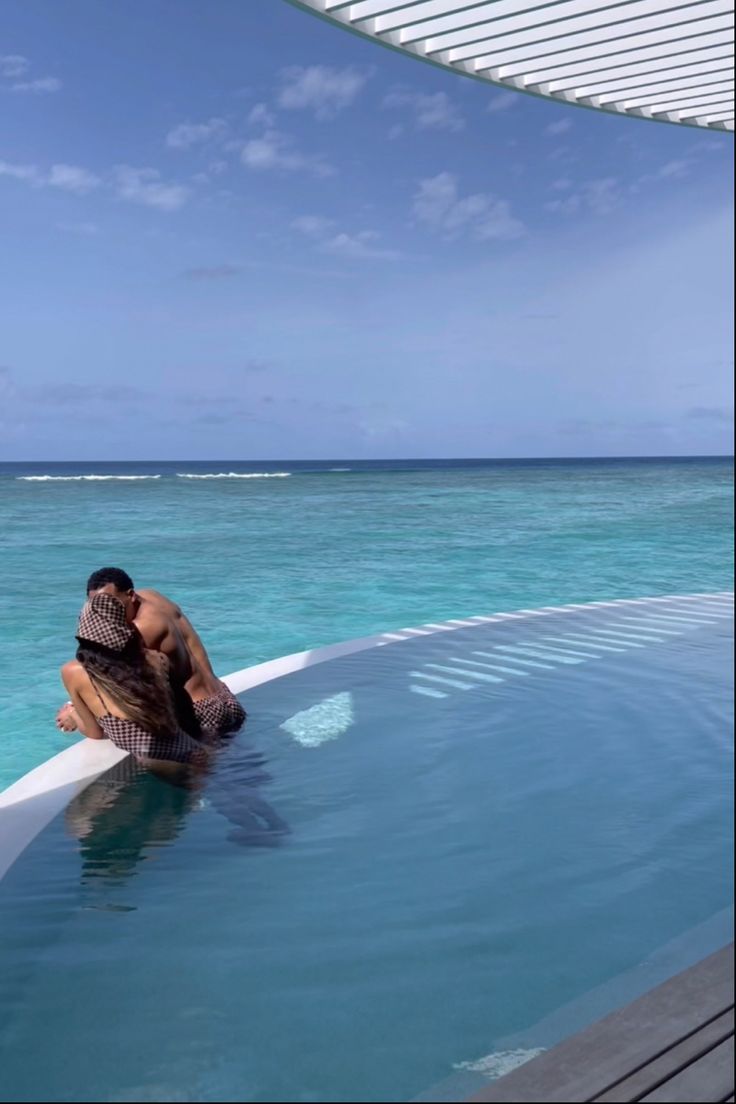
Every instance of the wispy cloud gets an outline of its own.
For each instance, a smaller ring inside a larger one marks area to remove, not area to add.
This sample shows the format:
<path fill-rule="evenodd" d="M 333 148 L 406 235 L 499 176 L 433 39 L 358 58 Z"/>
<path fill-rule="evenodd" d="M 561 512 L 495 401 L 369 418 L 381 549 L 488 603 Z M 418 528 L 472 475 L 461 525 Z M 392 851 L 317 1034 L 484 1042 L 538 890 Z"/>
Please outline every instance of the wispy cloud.
<path fill-rule="evenodd" d="M 76 166 L 61 163 L 52 165 L 47 180 L 48 185 L 70 191 L 79 195 L 83 195 L 99 187 L 102 182 L 98 176 L 86 169 Z"/>
<path fill-rule="evenodd" d="M 512 108 L 518 104 L 520 99 L 520 94 L 509 91 L 503 91 L 492 98 L 487 107 L 487 111 L 493 114 L 506 111 Z"/>
<path fill-rule="evenodd" d="M 525 231 L 524 224 L 512 214 L 510 204 L 506 201 L 487 193 L 477 193 L 465 196 L 460 195 L 457 177 L 449 172 L 443 172 L 433 177 L 421 180 L 414 198 L 413 210 L 417 220 L 450 239 L 466 233 L 478 240 L 509 240 L 520 237 Z"/>
<path fill-rule="evenodd" d="M 637 191 L 639 186 L 655 182 L 679 180 L 689 176 L 693 163 L 692 158 L 681 158 L 666 161 L 653 171 L 641 176 L 631 190 Z"/>
<path fill-rule="evenodd" d="M 0 77 L 8 79 L 14 79 L 25 75 L 28 71 L 30 67 L 30 63 L 28 59 L 21 55 L 0 55 Z"/>
<path fill-rule="evenodd" d="M 0 161 L 0 177 L 4 176 L 37 186 L 43 185 L 43 175 L 36 165 L 12 163 L 4 161 Z"/>
<path fill-rule="evenodd" d="M 115 167 L 114 174 L 116 193 L 119 199 L 167 212 L 178 210 L 185 204 L 189 196 L 189 191 L 185 186 L 164 181 L 159 171 L 152 168 L 137 168 L 125 165 Z"/>
<path fill-rule="evenodd" d="M 583 183 L 563 198 L 552 200 L 545 204 L 546 209 L 550 211 L 570 215 L 585 211 L 598 215 L 608 215 L 618 207 L 621 201 L 621 190 L 618 179 L 612 177 L 589 180 Z"/>
<path fill-rule="evenodd" d="M 382 106 L 389 109 L 397 109 L 406 108 L 412 113 L 415 129 L 426 130 L 430 129 L 456 131 L 464 129 L 465 121 L 456 105 L 445 92 L 425 93 L 397 89 L 385 95 Z"/>
<path fill-rule="evenodd" d="M 277 97 L 278 106 L 287 110 L 309 110 L 320 120 L 331 119 L 353 102 L 369 78 L 370 73 L 353 67 L 337 68 L 320 65 L 303 67 L 290 67 L 281 72 L 281 87 Z"/>
<path fill-rule="evenodd" d="M 183 206 L 189 196 L 189 189 L 182 185 L 163 180 L 158 170 L 151 168 L 136 168 L 125 165 L 117 166 L 103 178 L 83 167 L 62 163 L 53 164 L 47 171 L 36 165 L 0 161 L 0 176 L 15 180 L 35 188 L 54 188 L 84 197 L 96 189 L 115 194 L 116 198 L 164 211 L 174 211 Z"/>
<path fill-rule="evenodd" d="M 269 128 L 274 127 L 276 122 L 275 116 L 267 104 L 260 102 L 251 109 L 248 116 L 248 122 L 252 125 L 260 125 Z"/>
<path fill-rule="evenodd" d="M 228 126 L 224 118 L 214 117 L 205 122 L 199 123 L 184 122 L 178 125 L 170 130 L 166 137 L 166 145 L 170 148 L 180 150 L 188 149 L 193 146 L 220 139 L 227 133 Z"/>
<path fill-rule="evenodd" d="M 545 129 L 545 134 L 552 136 L 558 136 L 570 130 L 572 126 L 572 121 L 567 118 L 560 118 L 547 125 Z"/>
<path fill-rule="evenodd" d="M 102 182 L 98 176 L 84 168 L 62 163 L 53 164 L 47 172 L 32 164 L 17 164 L 0 161 L 0 176 L 5 176 L 38 187 L 53 187 L 72 192 L 78 195 L 84 195 L 98 187 Z"/>
<path fill-rule="evenodd" d="M 690 168 L 691 162 L 686 159 L 675 159 L 668 161 L 661 165 L 656 174 L 659 179 L 681 178 L 687 175 Z"/>
<path fill-rule="evenodd" d="M 28 58 L 19 54 L 0 55 L 0 80 L 12 82 L 3 86 L 14 93 L 22 93 L 41 94 L 58 92 L 62 87 L 62 82 L 59 78 L 52 76 L 32 77 L 30 74 L 31 64 Z"/>
<path fill-rule="evenodd" d="M 51 76 L 24 81 L 15 82 L 11 86 L 11 91 L 17 93 L 26 93 L 37 94 L 54 93 L 61 90 L 63 84 L 61 80 Z"/>
<path fill-rule="evenodd" d="M 293 219 L 291 226 L 295 229 L 309 237 L 320 238 L 324 237 L 334 225 L 334 220 L 321 215 L 303 215 Z"/>
<path fill-rule="evenodd" d="M 380 235 L 374 230 L 364 230 L 352 233 L 337 230 L 333 219 L 317 215 L 302 215 L 293 220 L 292 227 L 316 243 L 320 251 L 335 256 L 355 260 L 395 260 L 401 255 L 395 250 L 380 245 Z"/>
<path fill-rule="evenodd" d="M 374 231 L 366 230 L 353 234 L 341 232 L 325 240 L 321 247 L 324 252 L 341 257 L 358 260 L 396 260 L 400 255 L 396 250 L 384 248 L 377 244 L 380 236 Z"/>
<path fill-rule="evenodd" d="M 267 130 L 262 136 L 247 140 L 241 150 L 241 159 L 243 164 L 250 169 L 260 171 L 279 170 L 289 172 L 303 171 L 319 177 L 331 176 L 335 170 L 322 155 L 305 154 L 296 147 L 292 138 L 284 133 L 274 130 Z"/>

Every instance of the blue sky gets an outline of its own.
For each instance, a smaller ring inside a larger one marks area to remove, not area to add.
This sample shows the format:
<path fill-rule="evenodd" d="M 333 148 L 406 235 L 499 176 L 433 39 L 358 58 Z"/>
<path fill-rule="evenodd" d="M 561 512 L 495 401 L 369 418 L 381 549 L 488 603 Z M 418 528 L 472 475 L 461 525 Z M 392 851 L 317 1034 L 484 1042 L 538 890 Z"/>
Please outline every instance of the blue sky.
<path fill-rule="evenodd" d="M 276 0 L 137 0 L 124 4 L 85 0 L 4 0 L 0 53 L 0 453 L 2 459 L 254 458 L 633 455 L 731 452 L 731 136 L 601 114 L 496 89 L 386 51 Z"/>

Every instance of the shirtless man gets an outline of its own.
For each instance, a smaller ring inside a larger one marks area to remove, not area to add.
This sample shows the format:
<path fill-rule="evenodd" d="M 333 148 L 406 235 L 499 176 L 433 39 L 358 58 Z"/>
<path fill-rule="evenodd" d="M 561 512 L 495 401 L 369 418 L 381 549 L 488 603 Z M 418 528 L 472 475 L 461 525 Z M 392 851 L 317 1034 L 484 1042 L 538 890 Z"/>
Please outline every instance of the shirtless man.
<path fill-rule="evenodd" d="M 108 567 L 94 572 L 87 582 L 87 596 L 102 592 L 110 594 L 123 604 L 128 622 L 138 630 L 147 648 L 161 652 L 167 656 L 171 665 L 172 683 L 186 691 L 185 713 L 190 699 L 197 725 L 204 730 L 221 734 L 238 730 L 247 717 L 241 705 L 215 674 L 201 639 L 178 605 L 159 592 L 149 589 L 136 590 L 130 576 L 120 568 Z M 65 731 L 74 731 L 78 726 L 73 709 L 68 703 L 57 714 L 57 726 Z"/>

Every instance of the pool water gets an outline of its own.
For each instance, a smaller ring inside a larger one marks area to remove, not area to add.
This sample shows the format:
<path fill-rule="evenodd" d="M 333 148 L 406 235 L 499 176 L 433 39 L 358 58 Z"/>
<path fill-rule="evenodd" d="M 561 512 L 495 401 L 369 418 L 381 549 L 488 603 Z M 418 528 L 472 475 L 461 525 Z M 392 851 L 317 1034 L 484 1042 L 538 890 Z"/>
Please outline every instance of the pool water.
<path fill-rule="evenodd" d="M 614 993 L 613 1003 L 633 998 L 652 981 L 647 968 L 666 945 L 678 949 L 667 968 L 679 970 L 728 940 L 731 885 L 732 597 L 720 595 L 588 607 L 466 622 L 447 632 L 405 634 L 405 639 L 296 672 L 247 692 L 249 724 L 226 748 L 202 791 L 177 790 L 124 762 L 87 788 L 40 834 L 0 883 L 1 1099 L 84 1101 L 407 1101 L 472 1069 L 479 1081 L 508 1050 L 528 1056 L 555 1040 L 539 1028 L 569 1007 L 579 1009 L 556 1033 L 580 1028 L 587 995 Z"/>

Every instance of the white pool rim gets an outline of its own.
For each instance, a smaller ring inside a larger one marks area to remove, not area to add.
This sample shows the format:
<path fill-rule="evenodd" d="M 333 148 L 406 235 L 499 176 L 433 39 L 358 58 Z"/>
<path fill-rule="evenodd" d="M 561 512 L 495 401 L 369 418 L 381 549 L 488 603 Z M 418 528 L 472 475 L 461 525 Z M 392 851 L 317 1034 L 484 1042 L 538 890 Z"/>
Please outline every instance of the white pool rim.
<path fill-rule="evenodd" d="M 73 797 L 128 754 L 109 742 L 82 738 L 27 773 L 0 793 L 0 878 L 38 834 L 68 803 Z M 295 653 L 248 667 L 228 675 L 223 680 L 235 694 L 241 694 L 265 683 L 327 661 L 373 648 L 397 644 L 413 638 L 512 619 L 522 619 L 587 609 L 678 601 L 696 603 L 700 601 L 727 602 L 733 599 L 733 591 L 719 591 L 629 598 L 526 609 L 455 619 L 358 638 L 341 643 Z"/>

